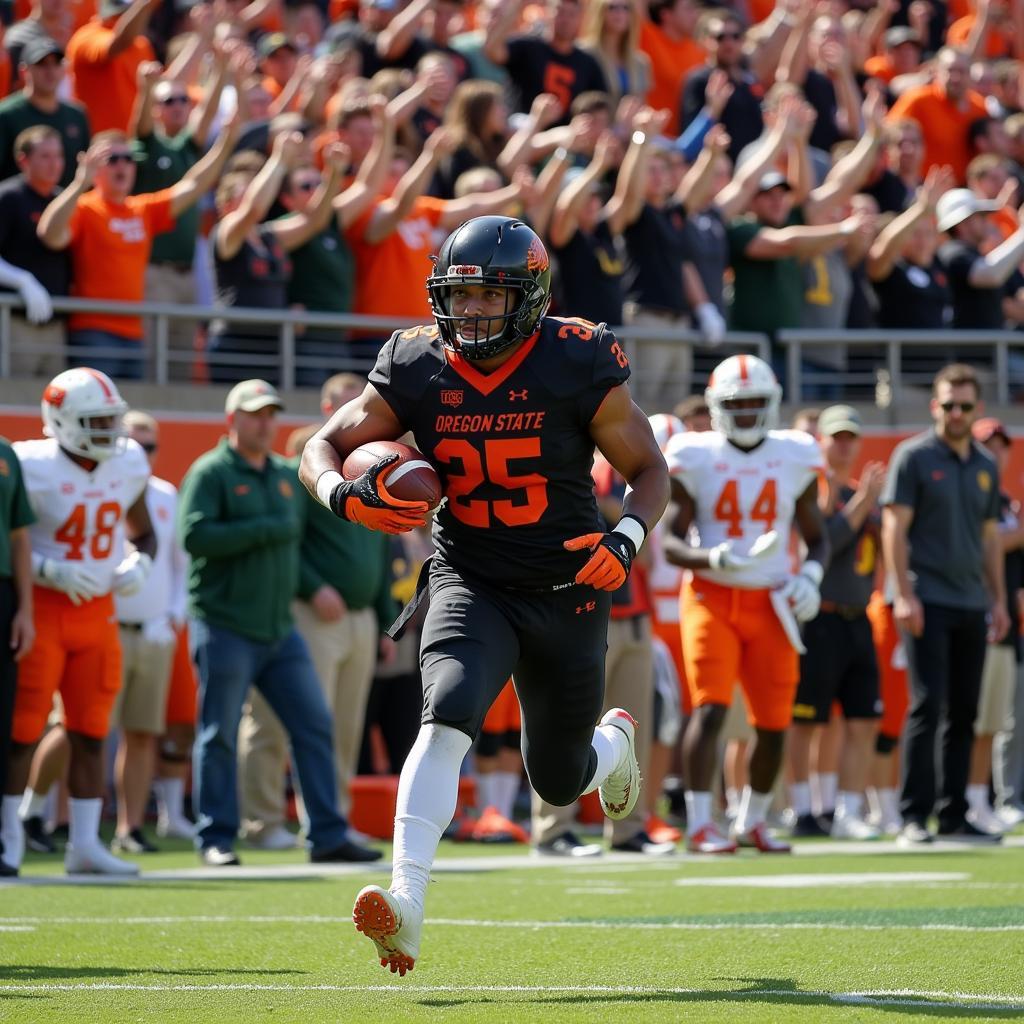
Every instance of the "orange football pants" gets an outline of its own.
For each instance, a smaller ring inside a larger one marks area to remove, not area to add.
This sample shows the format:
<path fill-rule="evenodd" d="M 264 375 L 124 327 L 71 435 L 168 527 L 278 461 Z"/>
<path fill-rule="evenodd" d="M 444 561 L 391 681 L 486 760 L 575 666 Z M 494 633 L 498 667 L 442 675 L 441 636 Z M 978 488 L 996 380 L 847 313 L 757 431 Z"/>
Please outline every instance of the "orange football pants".
<path fill-rule="evenodd" d="M 187 626 L 183 626 L 177 631 L 177 639 L 166 706 L 166 724 L 195 724 L 197 719 L 197 682 L 194 664 L 191 659 Z"/>
<path fill-rule="evenodd" d="M 745 695 L 751 724 L 767 730 L 783 730 L 789 726 L 799 677 L 799 660 L 772 608 L 769 590 L 728 587 L 695 576 L 682 588 L 681 609 L 684 662 L 694 708 L 709 704 L 730 705 L 736 680 L 740 682 Z"/>
<path fill-rule="evenodd" d="M 879 722 L 879 735 L 898 740 L 901 734 L 909 703 L 908 675 L 906 669 L 893 667 L 893 655 L 901 639 L 894 621 L 891 605 L 887 604 L 882 593 L 875 591 L 867 608 L 867 613 L 875 646 L 880 679 L 880 692 L 883 708 L 882 716 Z"/>

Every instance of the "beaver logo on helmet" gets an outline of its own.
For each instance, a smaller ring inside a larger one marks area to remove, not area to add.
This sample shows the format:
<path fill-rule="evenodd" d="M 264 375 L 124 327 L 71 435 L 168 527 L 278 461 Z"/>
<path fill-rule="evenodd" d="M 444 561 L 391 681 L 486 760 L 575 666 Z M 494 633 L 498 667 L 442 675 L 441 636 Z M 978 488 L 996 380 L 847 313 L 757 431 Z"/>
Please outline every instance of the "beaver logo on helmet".
<path fill-rule="evenodd" d="M 533 271 L 543 271 L 548 269 L 550 264 L 549 257 L 543 244 L 539 238 L 535 238 L 531 243 L 528 251 L 526 265 L 528 270 Z"/>

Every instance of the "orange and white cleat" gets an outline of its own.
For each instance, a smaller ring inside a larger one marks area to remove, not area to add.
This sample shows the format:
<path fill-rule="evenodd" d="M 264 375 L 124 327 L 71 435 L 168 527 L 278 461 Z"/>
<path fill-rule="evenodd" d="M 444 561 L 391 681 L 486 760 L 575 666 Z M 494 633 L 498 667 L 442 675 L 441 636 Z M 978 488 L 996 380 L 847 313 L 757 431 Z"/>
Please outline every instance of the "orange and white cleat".
<path fill-rule="evenodd" d="M 414 968 L 419 952 L 420 932 L 422 925 L 422 912 L 410 904 L 399 895 L 375 885 L 363 887 L 357 896 L 353 909 L 353 921 L 356 929 L 372 941 L 375 945 L 381 966 L 403 977 Z"/>
<path fill-rule="evenodd" d="M 644 829 L 654 843 L 678 843 L 682 838 L 682 832 L 677 828 L 668 824 L 654 814 L 649 814 Z"/>
<path fill-rule="evenodd" d="M 753 826 L 745 832 L 734 832 L 734 837 L 739 847 L 754 848 L 763 853 L 792 853 L 792 846 L 783 840 L 776 838 L 770 831 L 766 823 L 762 822 Z"/>
<path fill-rule="evenodd" d="M 711 822 L 701 828 L 691 835 L 688 835 L 686 845 L 688 852 L 702 854 L 734 854 L 738 848 L 736 842 L 721 833 L 717 825 Z"/>
<path fill-rule="evenodd" d="M 523 828 L 503 815 L 493 806 L 488 806 L 477 820 L 471 834 L 471 839 L 476 842 L 489 843 L 529 843 L 529 836 Z"/>
<path fill-rule="evenodd" d="M 602 718 L 599 726 L 612 726 L 623 732 L 627 739 L 627 749 L 625 755 L 599 787 L 600 802 L 605 815 L 612 820 L 620 820 L 628 817 L 635 807 L 641 789 L 641 776 L 635 750 L 635 738 L 636 722 L 628 712 L 620 708 L 612 708 Z"/>

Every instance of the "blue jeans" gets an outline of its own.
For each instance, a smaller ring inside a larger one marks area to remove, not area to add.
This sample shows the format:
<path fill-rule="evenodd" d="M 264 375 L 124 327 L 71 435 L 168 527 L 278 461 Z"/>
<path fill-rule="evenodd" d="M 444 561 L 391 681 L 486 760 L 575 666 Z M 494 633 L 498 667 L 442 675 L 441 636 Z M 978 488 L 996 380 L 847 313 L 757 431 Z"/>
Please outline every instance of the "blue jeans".
<path fill-rule="evenodd" d="M 194 752 L 195 798 L 198 815 L 197 845 L 201 848 L 232 846 L 239 827 L 237 771 L 237 739 L 243 706 L 251 684 L 258 688 L 279 718 L 289 737 L 293 763 L 300 783 L 309 823 L 309 839 L 314 850 L 330 850 L 346 840 L 347 823 L 338 810 L 330 712 L 327 706 L 304 641 L 294 628 L 276 644 L 255 642 L 232 631 L 195 619 L 190 626 L 199 679 L 199 719 Z"/>
<path fill-rule="evenodd" d="M 68 363 L 70 367 L 87 366 L 99 371 L 114 379 L 141 380 L 144 375 L 145 351 L 143 341 L 123 337 L 101 330 L 89 329 L 70 332 L 68 341 L 70 349 Z M 110 354 L 92 355 L 90 350 L 109 350 Z"/>

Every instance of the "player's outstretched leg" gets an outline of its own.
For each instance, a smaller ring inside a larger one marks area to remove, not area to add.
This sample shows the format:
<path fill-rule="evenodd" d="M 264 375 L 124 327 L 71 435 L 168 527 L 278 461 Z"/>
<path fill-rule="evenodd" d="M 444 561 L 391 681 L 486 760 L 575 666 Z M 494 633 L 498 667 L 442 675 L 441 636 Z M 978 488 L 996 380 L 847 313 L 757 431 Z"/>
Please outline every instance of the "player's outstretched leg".
<path fill-rule="evenodd" d="M 388 891 L 378 886 L 367 886 L 358 894 L 352 911 L 355 928 L 373 942 L 381 965 L 402 976 L 413 969 L 418 958 L 426 889 L 440 837 L 453 818 L 457 802 L 459 770 L 471 744 L 470 736 L 450 726 L 433 723 L 423 726 L 402 770 L 397 799 L 395 826 L 392 883 Z"/>
<path fill-rule="evenodd" d="M 624 819 L 632 812 L 638 799 L 642 782 L 635 750 L 635 734 L 636 722 L 628 712 L 620 708 L 612 708 L 604 715 L 595 731 L 594 746 L 598 753 L 598 769 L 596 775 L 601 803 L 605 815 L 614 820 Z M 614 759 L 602 780 L 601 775 L 602 763 L 606 764 L 611 760 L 601 754 L 603 743 L 611 746 Z"/>

